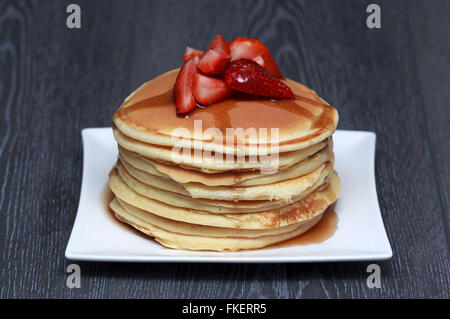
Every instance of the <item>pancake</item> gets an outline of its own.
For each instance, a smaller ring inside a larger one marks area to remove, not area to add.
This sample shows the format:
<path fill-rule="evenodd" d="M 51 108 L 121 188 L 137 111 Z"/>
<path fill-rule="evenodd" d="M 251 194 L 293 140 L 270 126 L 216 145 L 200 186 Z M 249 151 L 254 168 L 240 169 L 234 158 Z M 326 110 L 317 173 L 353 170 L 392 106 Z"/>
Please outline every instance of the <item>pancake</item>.
<path fill-rule="evenodd" d="M 121 204 L 125 204 L 115 200 L 111 202 L 110 206 L 115 214 L 116 218 L 134 227 L 138 230 L 154 238 L 160 243 L 168 248 L 190 250 L 232 251 L 247 249 L 256 249 L 271 245 L 297 236 L 305 232 L 315 225 L 321 219 L 323 212 L 306 221 L 293 225 L 294 227 L 288 226 L 283 229 L 288 231 L 267 235 L 255 236 L 258 232 L 250 233 L 248 231 L 242 233 L 238 233 L 233 229 L 218 228 L 199 226 L 163 219 L 147 214 L 143 210 L 134 209 L 129 205 L 126 210 Z M 226 234 L 237 235 L 236 237 L 230 236 Z M 279 232 L 280 228 L 276 230 Z"/>
<path fill-rule="evenodd" d="M 277 228 L 301 222 L 312 218 L 324 210 L 332 203 L 336 200 L 340 192 L 340 182 L 337 175 L 334 171 L 330 176 L 327 187 L 317 189 L 307 196 L 300 200 L 277 209 L 254 213 L 249 213 L 217 214 L 195 209 L 173 206 L 144 196 L 132 190 L 120 177 L 116 169 L 113 169 L 110 174 L 109 185 L 116 197 L 129 204 L 143 210 L 165 218 L 198 225 L 203 225 L 230 228 L 253 229 L 258 229 Z"/>
<path fill-rule="evenodd" d="M 118 204 L 129 214 L 133 215 L 138 218 L 153 225 L 168 231 L 186 235 L 213 237 L 236 237 L 253 238 L 270 235 L 276 235 L 290 232 L 294 230 L 300 225 L 294 224 L 279 228 L 259 229 L 241 229 L 207 226 L 191 224 L 172 220 L 144 211 L 125 202 L 117 198 L 115 198 L 110 206 L 114 206 Z"/>
<path fill-rule="evenodd" d="M 332 163 L 324 163 L 312 172 L 302 176 L 270 184 L 251 186 L 220 186 L 212 187 L 197 183 L 191 183 L 181 184 L 166 178 L 149 174 L 141 170 L 135 168 L 125 162 L 121 163 L 117 166 L 120 173 L 123 169 L 121 165 L 125 165 L 127 173 L 124 173 L 120 176 L 129 184 L 134 183 L 129 178 L 130 174 L 136 180 L 148 185 L 172 192 L 189 196 L 194 199 L 200 198 L 227 201 L 282 200 L 289 202 L 295 197 L 300 195 L 311 186 L 316 183 L 322 175 L 323 170 L 326 177 L 332 170 Z"/>
<path fill-rule="evenodd" d="M 180 207 L 206 211 L 216 213 L 230 213 L 259 212 L 279 208 L 286 206 L 288 202 L 279 200 L 277 201 L 264 200 L 228 201 L 208 199 L 194 199 L 189 196 L 166 190 L 146 184 L 131 176 L 124 167 L 123 168 L 120 164 L 116 166 L 116 171 L 122 182 L 126 184 L 131 189 L 137 193 L 145 197 L 163 202 L 169 205 Z M 318 187 L 326 182 L 329 176 L 329 170 L 323 170 L 317 181 L 303 192 L 292 198 L 292 202 L 297 201 L 309 195 Z"/>
<path fill-rule="evenodd" d="M 145 143 L 131 138 L 121 133 L 117 128 L 113 128 L 114 136 L 121 148 L 141 155 L 148 158 L 169 163 L 174 163 L 179 165 L 197 169 L 209 173 L 212 171 L 244 170 L 260 170 L 265 167 L 268 172 L 272 166 L 275 171 L 289 167 L 298 163 L 322 149 L 328 144 L 328 139 L 300 150 L 282 153 L 279 154 L 277 160 L 271 161 L 263 162 L 259 160 L 249 160 L 252 158 L 245 158 L 245 162 L 240 162 L 235 160 L 227 161 L 226 157 L 221 155 L 214 156 L 206 154 L 200 157 L 195 157 L 193 152 L 187 153 L 173 151 L 172 147 L 166 147 Z"/>
<path fill-rule="evenodd" d="M 332 144 L 331 140 L 328 146 L 314 154 L 309 156 L 302 161 L 289 167 L 279 171 L 275 174 L 262 174 L 258 171 L 231 171 L 212 174 L 205 173 L 197 170 L 187 169 L 174 165 L 166 164 L 149 159 L 119 147 L 120 153 L 120 160 L 138 169 L 157 176 L 166 177 L 183 184 L 188 183 L 198 183 L 209 186 L 244 186 L 268 184 L 296 177 L 307 174 L 313 171 L 326 161 L 334 161 L 334 156 L 332 150 Z"/>
<path fill-rule="evenodd" d="M 175 106 L 173 100 L 173 87 L 179 68 L 161 75 L 146 83 L 127 98 L 113 117 L 114 124 L 122 134 L 130 138 L 147 144 L 171 147 L 178 145 L 191 149 L 199 149 L 227 154 L 238 154 L 243 151 L 245 155 L 258 155 L 262 144 L 272 145 L 271 141 L 276 138 L 281 153 L 299 150 L 325 140 L 332 135 L 336 128 L 338 120 L 338 114 L 335 108 L 329 105 L 318 96 L 314 91 L 299 83 L 285 78 L 281 80 L 291 87 L 295 95 L 295 100 L 274 101 L 269 99 L 238 94 L 226 100 L 204 108 L 197 108 L 184 118 L 175 116 Z M 235 138 L 235 132 L 226 129 L 239 129 L 249 134 Z M 278 136 L 272 133 L 271 127 L 278 129 Z M 180 134 L 184 138 L 179 140 Z M 232 143 L 225 144 L 226 140 Z"/>

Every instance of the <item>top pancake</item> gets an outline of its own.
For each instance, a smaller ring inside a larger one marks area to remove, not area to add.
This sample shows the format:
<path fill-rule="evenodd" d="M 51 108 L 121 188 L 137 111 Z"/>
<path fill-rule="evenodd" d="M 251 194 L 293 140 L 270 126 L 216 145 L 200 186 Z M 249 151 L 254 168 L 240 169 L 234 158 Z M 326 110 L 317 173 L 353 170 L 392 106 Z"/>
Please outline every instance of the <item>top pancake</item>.
<path fill-rule="evenodd" d="M 113 117 L 115 126 L 125 135 L 142 142 L 165 146 L 174 146 L 192 148 L 229 154 L 243 154 L 248 155 L 261 154 L 261 144 L 271 145 L 271 141 L 279 143 L 279 150 L 274 149 L 273 152 L 285 152 L 302 149 L 326 139 L 335 131 L 338 120 L 338 114 L 335 108 L 323 101 L 314 91 L 299 83 L 285 78 L 281 79 L 293 90 L 296 100 L 280 100 L 276 101 L 242 94 L 238 94 L 226 100 L 204 108 L 198 108 L 194 110 L 186 117 L 180 117 L 176 115 L 176 110 L 173 100 L 173 87 L 179 68 L 163 74 L 144 84 L 128 97 Z M 240 129 L 249 134 L 243 134 L 236 138 L 233 131 L 227 129 Z M 274 134 L 271 140 L 272 128 L 278 129 L 278 139 Z"/>

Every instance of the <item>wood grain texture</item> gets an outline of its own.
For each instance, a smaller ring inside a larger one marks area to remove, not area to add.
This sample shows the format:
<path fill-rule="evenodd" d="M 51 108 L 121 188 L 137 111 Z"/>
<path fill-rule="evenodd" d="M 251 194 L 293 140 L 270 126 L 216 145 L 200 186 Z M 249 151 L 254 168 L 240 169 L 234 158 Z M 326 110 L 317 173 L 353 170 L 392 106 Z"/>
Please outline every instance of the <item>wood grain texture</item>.
<path fill-rule="evenodd" d="M 448 203 L 448 106 L 450 79 L 448 20 L 449 1 L 436 1 L 431 5 L 418 1 L 375 1 L 382 7 L 382 29 L 370 30 L 365 27 L 366 6 L 373 1 L 174 1 L 76 1 L 82 8 L 82 30 L 68 30 L 65 25 L 67 1 L 0 1 L 0 203 L 0 298 L 84 297 L 103 298 L 400 298 L 412 297 L 448 298 L 450 291 Z M 123 98 L 140 84 L 158 74 L 180 65 L 185 45 L 203 48 L 218 31 L 228 40 L 240 35 L 256 36 L 267 43 L 284 74 L 313 88 L 324 98 L 340 110 L 340 129 L 368 130 L 377 132 L 376 176 L 379 200 L 383 218 L 394 253 L 392 260 L 378 263 L 382 270 L 382 289 L 368 289 L 366 267 L 371 262 L 270 265 L 79 263 L 82 271 L 82 289 L 66 288 L 66 268 L 71 262 L 64 259 L 64 252 L 76 213 L 80 189 L 82 165 L 81 128 L 110 125 L 112 114 Z"/>
<path fill-rule="evenodd" d="M 450 231 L 449 227 L 450 213 L 449 185 L 450 168 L 448 164 L 450 156 L 449 138 L 450 116 L 448 102 L 450 98 L 450 84 L 449 80 L 450 68 L 449 58 L 450 50 L 450 34 L 447 27 L 442 27 L 448 19 L 447 13 L 450 9 L 450 1 L 435 1 L 425 6 L 424 2 L 416 1 L 410 11 L 411 38 L 414 44 L 417 73 L 424 112 L 424 117 L 427 122 L 427 139 L 429 140 L 433 163 L 436 186 L 439 191 L 439 200 L 442 211 L 442 221 L 447 238 L 447 248 L 449 248 L 448 240 Z"/>

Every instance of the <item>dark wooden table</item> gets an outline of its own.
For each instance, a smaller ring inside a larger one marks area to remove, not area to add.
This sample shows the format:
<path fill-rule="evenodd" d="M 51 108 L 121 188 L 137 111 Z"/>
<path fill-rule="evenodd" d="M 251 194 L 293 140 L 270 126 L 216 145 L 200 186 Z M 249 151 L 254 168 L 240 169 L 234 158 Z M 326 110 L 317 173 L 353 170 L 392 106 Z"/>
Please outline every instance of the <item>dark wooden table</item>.
<path fill-rule="evenodd" d="M 413 297 L 448 298 L 450 290 L 449 247 L 449 170 L 450 30 L 450 1 L 98 1 L 0 1 L 0 298 L 51 298 L 84 297 L 95 298 L 260 298 L 400 298 Z M 186 45 L 203 49 L 217 32 L 230 41 L 238 35 L 256 36 L 268 45 L 285 75 L 307 84 L 340 110 L 340 129 L 369 130 L 377 133 L 376 178 L 381 211 L 394 254 L 392 260 L 380 262 L 382 289 L 368 289 L 366 267 L 372 262 L 293 264 L 169 264 L 80 263 L 82 274 L 80 290 L 66 287 L 66 268 L 71 262 L 63 257 L 75 217 L 79 198 L 83 157 L 80 131 L 84 128 L 110 126 L 112 114 L 124 98 L 141 83 L 181 64 L 181 55 Z M 67 29 L 66 24 L 66 6 L 74 2 L 81 6 L 82 29 Z M 381 6 L 381 29 L 368 29 L 366 25 L 366 6 L 374 2 Z"/>

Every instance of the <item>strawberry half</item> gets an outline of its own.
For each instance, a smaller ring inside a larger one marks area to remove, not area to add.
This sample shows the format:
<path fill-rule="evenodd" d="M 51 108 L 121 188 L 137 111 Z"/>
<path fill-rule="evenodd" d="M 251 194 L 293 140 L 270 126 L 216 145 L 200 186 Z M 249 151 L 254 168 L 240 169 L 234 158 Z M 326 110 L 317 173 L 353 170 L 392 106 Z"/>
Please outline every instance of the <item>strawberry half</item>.
<path fill-rule="evenodd" d="M 259 40 L 255 38 L 245 37 L 238 37 L 233 40 L 229 45 L 231 52 L 231 61 L 245 58 L 246 59 L 251 59 L 258 63 L 264 68 L 272 75 L 276 77 L 281 77 L 282 75 L 278 68 L 276 63 L 273 58 L 268 48 Z"/>
<path fill-rule="evenodd" d="M 199 59 L 198 57 L 194 57 L 186 62 L 181 69 L 177 76 L 176 81 L 174 87 L 174 99 L 176 106 L 176 110 L 177 114 L 185 114 L 197 107 L 196 101 L 194 99 L 192 90 L 193 80 L 195 76 L 198 72 L 197 70 L 197 66 Z"/>
<path fill-rule="evenodd" d="M 231 89 L 249 94 L 258 95 L 278 99 L 294 99 L 294 95 L 291 89 L 286 85 L 273 76 L 261 66 L 252 60 L 248 59 L 241 59 L 231 62 L 225 71 L 224 78 L 225 84 Z"/>
<path fill-rule="evenodd" d="M 227 87 L 223 80 L 211 77 L 198 73 L 194 76 L 193 85 L 193 94 L 196 101 L 201 104 L 205 106 L 219 102 L 225 100 L 233 94 L 233 90 Z"/>
<path fill-rule="evenodd" d="M 196 56 L 200 58 L 203 56 L 203 51 L 198 50 L 187 46 L 185 51 L 182 57 L 185 62 L 189 61 L 191 59 Z"/>
<path fill-rule="evenodd" d="M 228 55 L 231 53 L 230 48 L 228 44 L 221 34 L 217 34 L 216 36 L 210 44 L 207 49 L 208 50 L 214 50 L 218 52 L 219 53 Z"/>
<path fill-rule="evenodd" d="M 231 52 L 228 44 L 225 40 L 222 35 L 218 34 L 216 36 L 207 49 L 205 53 L 201 59 L 198 65 L 198 69 L 203 73 L 209 75 L 216 75 L 222 73 L 226 67 L 231 56 Z"/>

